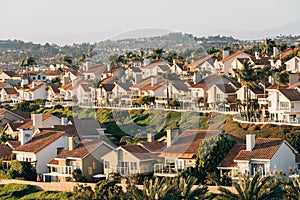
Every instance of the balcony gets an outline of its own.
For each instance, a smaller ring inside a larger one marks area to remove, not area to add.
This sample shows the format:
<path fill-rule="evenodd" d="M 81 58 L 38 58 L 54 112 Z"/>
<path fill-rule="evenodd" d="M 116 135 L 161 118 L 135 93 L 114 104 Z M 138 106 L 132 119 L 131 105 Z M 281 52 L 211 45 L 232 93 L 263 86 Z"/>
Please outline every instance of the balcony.
<path fill-rule="evenodd" d="M 154 176 L 167 177 L 175 177 L 179 175 L 181 171 L 184 171 L 181 169 L 177 169 L 179 168 L 175 167 L 175 164 L 155 164 L 154 167 Z"/>

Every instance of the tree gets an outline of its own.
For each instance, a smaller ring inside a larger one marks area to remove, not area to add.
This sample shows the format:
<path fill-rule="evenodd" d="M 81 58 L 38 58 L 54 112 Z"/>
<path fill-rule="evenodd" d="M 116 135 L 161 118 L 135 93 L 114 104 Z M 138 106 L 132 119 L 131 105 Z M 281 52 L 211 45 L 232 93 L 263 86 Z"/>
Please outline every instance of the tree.
<path fill-rule="evenodd" d="M 254 68 L 254 65 L 249 62 L 244 62 L 243 64 L 243 68 L 234 70 L 234 71 L 242 83 L 246 88 L 246 112 L 247 120 L 251 119 L 250 118 L 249 107 L 249 88 L 251 84 L 258 83 L 259 81 L 259 70 Z"/>
<path fill-rule="evenodd" d="M 154 104 L 155 100 L 155 97 L 149 96 L 142 96 L 138 98 L 136 103 L 139 105 L 149 105 Z"/>
<path fill-rule="evenodd" d="M 163 57 L 164 52 L 165 54 L 165 50 L 161 48 L 154 48 L 156 49 L 152 49 L 152 51 L 150 55 L 151 58 L 157 60 L 164 58 Z"/>
<path fill-rule="evenodd" d="M 122 143 L 126 143 L 127 145 L 132 144 L 137 144 L 139 142 L 144 140 L 141 136 L 141 134 L 136 134 L 134 137 L 130 136 L 123 136 L 120 141 Z"/>
<path fill-rule="evenodd" d="M 68 55 L 64 55 L 62 58 L 62 64 L 70 68 L 72 67 L 73 61 L 72 57 Z"/>
<path fill-rule="evenodd" d="M 296 180 L 290 180 L 287 185 L 286 194 L 286 199 L 291 200 L 295 200 L 300 199 L 300 179 L 298 178 L 294 179 Z"/>
<path fill-rule="evenodd" d="M 37 176 L 35 169 L 31 164 L 30 162 L 26 162 L 14 160 L 11 163 L 10 169 L 8 170 L 7 175 L 8 177 L 13 179 L 18 178 L 27 180 L 31 181 L 35 181 Z"/>
<path fill-rule="evenodd" d="M 93 199 L 94 193 L 94 192 L 91 187 L 92 186 L 82 185 L 76 185 L 78 186 L 74 186 L 72 199 L 75 200 L 79 200 L 77 199 L 84 200 L 88 200 Z"/>
<path fill-rule="evenodd" d="M 278 199 L 282 199 L 284 194 L 283 187 L 277 186 L 273 182 L 277 179 L 274 177 L 269 176 L 265 177 L 262 177 L 258 172 L 252 179 L 247 175 L 240 177 L 240 179 L 239 183 L 234 181 L 233 185 L 237 192 L 238 193 L 233 193 L 233 192 L 225 188 L 218 188 L 221 193 L 219 196 L 222 199 L 227 200 L 261 200 Z"/>
<path fill-rule="evenodd" d="M 179 196 L 178 192 L 175 187 L 172 186 L 167 183 L 165 178 L 163 179 L 162 179 L 157 178 L 146 181 L 144 181 L 144 186 L 142 192 L 140 192 L 137 190 L 136 189 L 137 194 L 134 194 L 134 196 L 141 198 L 139 199 L 150 200 L 164 200 L 175 199 Z"/>
<path fill-rule="evenodd" d="M 180 197 L 176 199 L 186 200 L 199 199 L 210 199 L 208 195 L 208 190 L 206 186 L 201 186 L 199 185 L 195 186 L 197 182 L 197 179 L 194 177 L 190 176 L 186 177 L 180 176 L 171 180 L 169 185 L 175 187 L 176 191 L 178 192 Z"/>
<path fill-rule="evenodd" d="M 82 173 L 81 169 L 77 168 L 73 170 L 72 174 L 72 178 L 76 181 L 81 181 L 83 177 L 82 178 Z"/>
<path fill-rule="evenodd" d="M 285 134 L 284 137 L 285 140 L 290 144 L 299 152 L 300 150 L 300 132 L 299 130 L 297 131 Z"/>
<path fill-rule="evenodd" d="M 203 182 L 208 175 L 208 174 L 212 173 L 216 173 L 217 175 L 217 167 L 219 163 L 223 160 L 234 144 L 236 142 L 228 139 L 222 134 L 222 135 L 214 137 L 204 140 L 201 145 L 199 149 L 199 151 L 196 158 L 196 166 L 198 170 L 200 183 L 201 182 Z"/>
<path fill-rule="evenodd" d="M 114 181 L 108 180 L 104 180 L 99 182 L 95 185 L 94 192 L 94 199 L 99 200 L 109 200 L 113 199 L 115 200 L 122 199 L 122 196 L 124 196 L 124 193 L 121 186 L 116 185 L 116 182 Z"/>

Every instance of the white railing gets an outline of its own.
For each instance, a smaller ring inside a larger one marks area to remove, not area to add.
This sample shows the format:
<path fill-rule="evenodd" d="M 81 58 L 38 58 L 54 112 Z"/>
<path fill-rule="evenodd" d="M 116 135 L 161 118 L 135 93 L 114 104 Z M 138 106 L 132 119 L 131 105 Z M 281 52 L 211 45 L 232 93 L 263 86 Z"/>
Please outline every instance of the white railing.
<path fill-rule="evenodd" d="M 54 165 L 56 166 L 51 166 L 51 172 L 62 174 L 72 174 L 74 168 L 72 167 L 74 166 L 59 165 Z M 53 171 L 52 169 L 54 168 L 57 169 Z"/>
<path fill-rule="evenodd" d="M 160 163 L 158 164 L 154 164 L 154 175 L 157 176 L 175 176 L 179 175 L 179 174 L 182 170 L 176 168 L 175 165 L 176 164 L 164 164 Z"/>

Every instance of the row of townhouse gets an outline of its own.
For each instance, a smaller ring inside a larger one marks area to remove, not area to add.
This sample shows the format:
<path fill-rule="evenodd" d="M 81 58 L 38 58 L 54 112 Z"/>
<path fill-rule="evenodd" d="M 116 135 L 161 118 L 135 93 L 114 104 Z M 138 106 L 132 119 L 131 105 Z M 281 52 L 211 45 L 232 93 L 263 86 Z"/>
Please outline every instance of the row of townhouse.
<path fill-rule="evenodd" d="M 105 137 L 105 127 L 100 124 L 98 120 L 72 118 L 74 119 L 61 118 L 48 114 L 33 114 L 29 117 L 20 111 L 10 111 L 3 109 L 0 116 L 5 116 L 7 123 L 4 129 L 4 133 L 15 139 L 0 145 L 0 160 L 4 169 L 7 169 L 9 161 L 13 159 L 30 162 L 34 165 L 39 176 L 44 181 L 73 181 L 72 172 L 76 169 L 80 169 L 84 177 L 91 181 L 96 177 L 100 175 L 107 177 L 116 172 L 125 178 L 137 173 L 148 175 L 163 176 L 171 177 L 178 176 L 182 171 L 196 167 L 196 156 L 204 140 L 210 139 L 222 135 L 218 130 L 186 130 L 182 132 L 178 130 L 167 130 L 166 135 L 155 141 L 153 133 L 147 133 L 147 141 L 143 141 L 133 145 L 124 145 L 116 147 Z M 246 142 L 239 140 L 237 142 L 218 166 L 221 174 L 225 173 L 229 174 L 232 178 L 237 178 L 238 174 L 243 173 L 254 175 L 258 172 L 267 175 L 280 171 L 289 172 L 290 168 L 298 168 L 299 160 L 299 154 L 290 144 L 283 139 L 279 138 L 255 138 L 255 135 L 251 134 L 246 136 Z"/>

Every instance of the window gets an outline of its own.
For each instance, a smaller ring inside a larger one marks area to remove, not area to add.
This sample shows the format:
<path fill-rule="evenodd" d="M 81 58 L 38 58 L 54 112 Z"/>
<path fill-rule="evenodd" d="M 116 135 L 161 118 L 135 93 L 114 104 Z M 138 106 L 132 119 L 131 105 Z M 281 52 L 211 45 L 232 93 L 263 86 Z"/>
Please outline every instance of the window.
<path fill-rule="evenodd" d="M 37 79 L 40 80 L 41 78 L 40 74 L 39 76 L 38 74 Z"/>
<path fill-rule="evenodd" d="M 105 169 L 109 169 L 110 167 L 110 161 L 104 161 L 104 167 Z"/>
<path fill-rule="evenodd" d="M 280 102 L 280 110 L 289 110 L 289 102 Z"/>
<path fill-rule="evenodd" d="M 257 173 L 261 173 L 262 175 L 266 175 L 265 168 L 265 164 L 259 163 L 252 163 L 251 166 L 251 175 L 255 175 Z"/>
<path fill-rule="evenodd" d="M 137 170 L 137 162 L 131 162 L 130 165 L 130 169 L 133 170 Z"/>
<path fill-rule="evenodd" d="M 97 163 L 93 162 L 93 169 L 96 169 L 96 164 Z"/>
<path fill-rule="evenodd" d="M 294 102 L 291 103 L 291 108 L 294 108 Z"/>
<path fill-rule="evenodd" d="M 268 101 L 268 107 L 272 107 L 272 102 L 270 101 Z"/>

